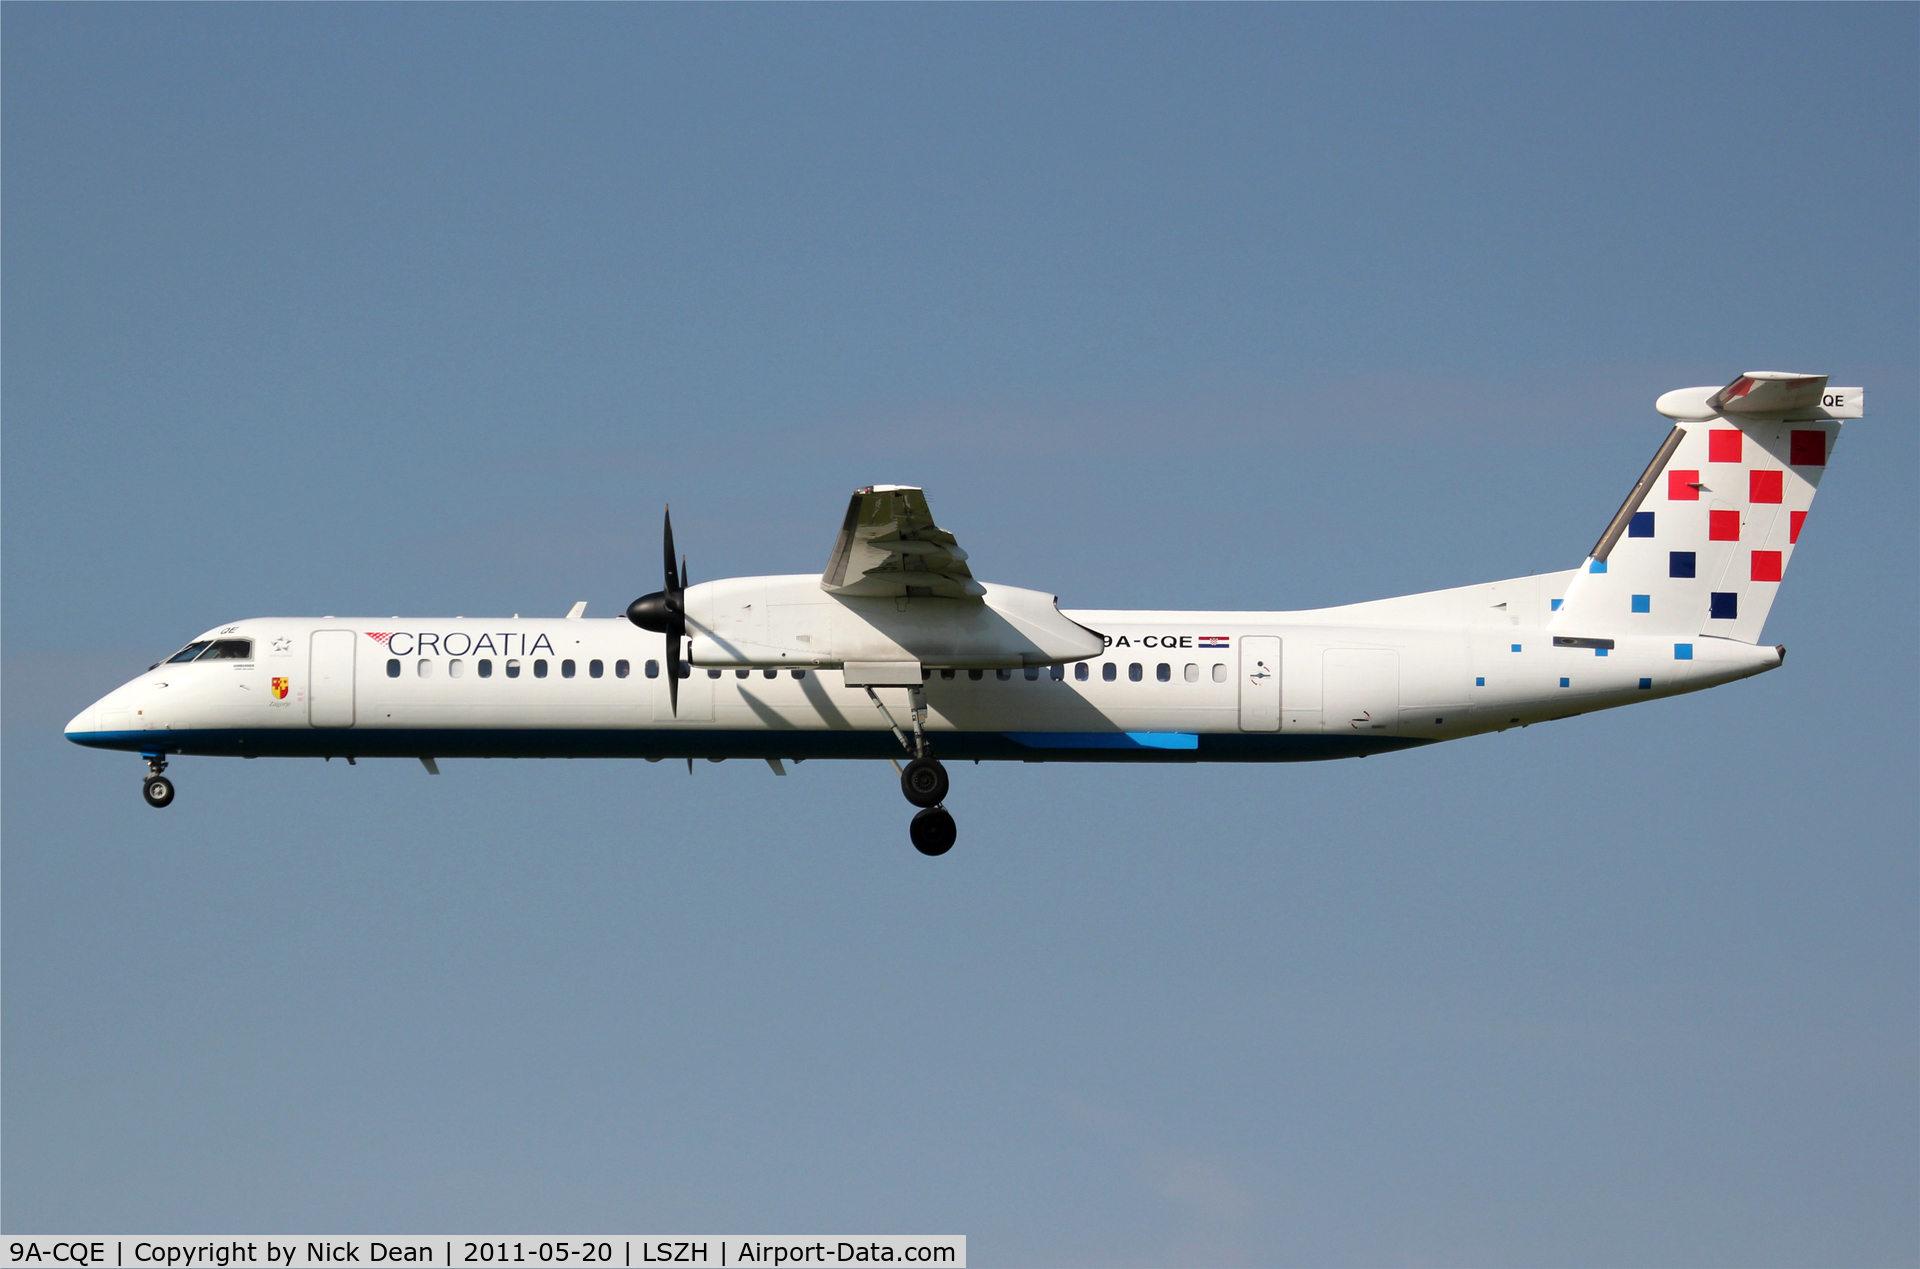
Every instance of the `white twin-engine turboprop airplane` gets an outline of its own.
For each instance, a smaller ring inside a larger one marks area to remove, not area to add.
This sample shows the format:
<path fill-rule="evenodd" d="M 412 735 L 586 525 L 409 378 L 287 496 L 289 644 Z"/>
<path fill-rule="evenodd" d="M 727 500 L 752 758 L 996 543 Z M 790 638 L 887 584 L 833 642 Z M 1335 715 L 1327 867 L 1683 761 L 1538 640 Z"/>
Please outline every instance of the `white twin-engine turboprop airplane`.
<path fill-rule="evenodd" d="M 759 758 L 784 775 L 783 759 L 900 757 L 915 846 L 937 856 L 956 840 L 942 759 L 1159 762 L 1308 760 L 1365 756 L 1692 691 L 1777 668 L 1785 648 L 1756 645 L 1841 425 L 1864 414 L 1861 388 L 1829 388 L 1825 377 L 1753 371 L 1727 385 L 1668 392 L 1655 407 L 1677 423 L 1579 569 L 1324 609 L 1292 612 L 1060 611 L 1053 595 L 977 581 L 954 535 L 936 526 L 919 488 L 879 485 L 854 493 L 824 573 L 689 582 L 666 523 L 664 589 L 635 600 L 623 618 L 546 620 L 261 618 L 220 626 L 78 713 L 66 732 L 79 745 L 138 752 L 148 761 L 144 797 L 157 808 L 172 802 L 168 755 L 411 757 L 435 773 L 442 757 Z"/>

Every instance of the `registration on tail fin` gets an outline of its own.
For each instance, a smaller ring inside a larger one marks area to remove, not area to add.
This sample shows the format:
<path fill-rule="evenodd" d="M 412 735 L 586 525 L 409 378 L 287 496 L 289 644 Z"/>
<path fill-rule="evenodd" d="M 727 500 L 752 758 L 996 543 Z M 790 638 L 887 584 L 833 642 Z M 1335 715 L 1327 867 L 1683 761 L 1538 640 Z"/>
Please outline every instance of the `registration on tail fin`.
<path fill-rule="evenodd" d="M 1549 627 L 1555 631 L 1719 636 L 1755 644 L 1811 509 L 1815 490 L 1838 440 L 1842 420 L 1864 416 L 1862 388 L 1829 388 L 1825 376 L 1750 371 L 1724 387 L 1683 389 L 1660 396 L 1656 408 L 1676 424 L 1577 574 Z"/>

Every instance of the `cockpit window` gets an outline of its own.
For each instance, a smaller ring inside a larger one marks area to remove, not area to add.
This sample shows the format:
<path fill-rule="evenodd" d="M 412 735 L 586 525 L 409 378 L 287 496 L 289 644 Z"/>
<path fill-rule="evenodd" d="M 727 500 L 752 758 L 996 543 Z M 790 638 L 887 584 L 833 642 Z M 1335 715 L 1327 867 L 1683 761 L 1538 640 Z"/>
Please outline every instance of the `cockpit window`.
<path fill-rule="evenodd" d="M 193 642 L 168 659 L 167 664 L 201 660 L 252 660 L 252 641 L 245 639 L 220 639 Z"/>

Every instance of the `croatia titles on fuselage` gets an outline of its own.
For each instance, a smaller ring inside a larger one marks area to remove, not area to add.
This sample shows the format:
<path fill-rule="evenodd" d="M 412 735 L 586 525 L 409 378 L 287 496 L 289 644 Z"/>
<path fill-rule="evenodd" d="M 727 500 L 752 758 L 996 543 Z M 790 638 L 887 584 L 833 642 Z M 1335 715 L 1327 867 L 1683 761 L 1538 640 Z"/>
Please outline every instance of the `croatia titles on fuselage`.
<path fill-rule="evenodd" d="M 488 655 L 504 657 L 554 655 L 554 650 L 546 633 L 517 631 L 470 633 L 463 631 L 444 632 L 370 631 L 362 632 L 397 656 L 439 656 L 458 657 Z"/>

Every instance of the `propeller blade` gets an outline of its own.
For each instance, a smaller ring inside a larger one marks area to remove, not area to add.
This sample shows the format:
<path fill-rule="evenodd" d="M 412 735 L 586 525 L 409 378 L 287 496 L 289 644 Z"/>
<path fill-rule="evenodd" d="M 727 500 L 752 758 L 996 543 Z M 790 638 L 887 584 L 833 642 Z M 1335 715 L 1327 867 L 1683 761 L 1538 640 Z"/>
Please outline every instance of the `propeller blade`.
<path fill-rule="evenodd" d="M 684 583 L 679 580 L 675 571 L 675 561 L 676 557 L 669 504 L 666 511 L 664 526 L 664 558 L 665 588 L 669 593 L 684 588 Z"/>
<path fill-rule="evenodd" d="M 678 682 L 682 675 L 682 644 L 686 637 L 684 593 L 687 582 L 686 560 L 683 555 L 676 566 L 670 506 L 664 517 L 663 548 L 665 582 L 663 590 L 644 595 L 629 605 L 626 615 L 635 626 L 664 635 L 670 702 L 673 713 L 677 717 Z"/>
<path fill-rule="evenodd" d="M 673 714 L 677 718 L 677 689 L 681 676 L 680 633 L 678 629 L 669 631 L 666 643 L 666 666 L 669 677 L 670 706 Z"/>

